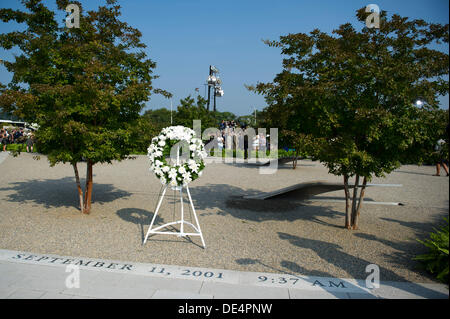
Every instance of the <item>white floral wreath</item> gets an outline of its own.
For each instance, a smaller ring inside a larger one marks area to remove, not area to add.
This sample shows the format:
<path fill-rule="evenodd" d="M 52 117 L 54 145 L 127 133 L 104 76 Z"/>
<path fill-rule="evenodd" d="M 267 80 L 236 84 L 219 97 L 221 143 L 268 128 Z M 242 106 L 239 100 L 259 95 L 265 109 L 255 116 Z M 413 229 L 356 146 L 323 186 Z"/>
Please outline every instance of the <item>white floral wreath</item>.
<path fill-rule="evenodd" d="M 195 133 L 192 129 L 182 126 L 171 126 L 163 129 L 159 135 L 153 138 L 148 150 L 148 156 L 150 160 L 150 170 L 154 172 L 156 176 L 164 186 L 168 184 L 173 187 L 181 186 L 185 186 L 190 182 L 202 175 L 202 171 L 205 166 L 204 159 L 207 155 L 202 140 L 195 137 Z M 189 159 L 184 163 L 177 163 L 174 165 L 169 164 L 166 159 L 170 154 L 171 148 L 180 142 L 189 144 Z"/>

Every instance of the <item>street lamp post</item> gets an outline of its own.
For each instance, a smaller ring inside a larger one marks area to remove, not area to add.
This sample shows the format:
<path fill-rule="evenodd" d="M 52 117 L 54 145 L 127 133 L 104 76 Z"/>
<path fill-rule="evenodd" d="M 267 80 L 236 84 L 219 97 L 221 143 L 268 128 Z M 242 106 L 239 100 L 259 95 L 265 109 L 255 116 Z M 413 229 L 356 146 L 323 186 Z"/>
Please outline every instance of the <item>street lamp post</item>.
<path fill-rule="evenodd" d="M 209 71 L 209 75 L 207 83 L 208 88 L 208 92 L 207 109 L 209 112 L 211 97 L 211 89 L 213 89 L 214 99 L 213 104 L 214 102 L 213 110 L 216 111 L 216 96 L 220 97 L 223 96 L 223 91 L 220 86 L 221 82 L 220 78 L 216 75 L 220 72 L 219 71 L 218 69 L 211 65 L 210 66 Z"/>
<path fill-rule="evenodd" d="M 170 99 L 170 106 L 171 104 L 170 108 L 171 112 L 170 110 L 171 118 L 171 127 L 173 124 L 172 108 L 173 109 L 172 103 L 172 99 Z"/>
<path fill-rule="evenodd" d="M 209 113 L 210 101 L 210 91 L 211 87 L 210 82 L 211 82 L 213 77 L 212 66 L 210 65 L 209 71 L 208 84 L 207 82 L 208 88 L 208 92 L 207 109 Z"/>

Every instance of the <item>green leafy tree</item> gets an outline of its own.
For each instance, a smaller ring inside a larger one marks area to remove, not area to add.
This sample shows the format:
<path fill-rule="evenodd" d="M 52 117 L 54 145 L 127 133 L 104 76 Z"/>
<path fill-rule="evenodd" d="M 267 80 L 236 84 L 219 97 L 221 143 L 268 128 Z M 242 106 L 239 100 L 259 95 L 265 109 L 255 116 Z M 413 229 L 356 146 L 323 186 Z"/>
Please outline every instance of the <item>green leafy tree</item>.
<path fill-rule="evenodd" d="M 249 115 L 238 116 L 237 120 L 241 125 L 254 126 L 255 122 L 254 117 L 255 116 Z"/>
<path fill-rule="evenodd" d="M 293 162 L 293 169 L 296 169 L 299 159 L 305 158 L 314 154 L 317 145 L 314 138 L 312 135 L 298 132 L 290 130 L 282 130 L 283 137 L 284 137 L 283 141 L 287 141 L 288 145 L 292 145 L 295 150 L 294 156 L 295 158 Z"/>
<path fill-rule="evenodd" d="M 252 114 L 240 116 L 235 119 L 236 121 L 242 125 L 245 125 L 256 128 L 259 127 L 267 127 L 266 124 L 266 120 L 264 111 L 256 111 L 256 123 L 255 120 L 255 113 L 253 112 Z"/>
<path fill-rule="evenodd" d="M 217 110 L 216 115 L 217 113 L 216 118 L 221 121 L 223 120 L 226 121 L 230 121 L 235 120 L 235 122 L 237 118 L 236 115 L 231 112 L 218 112 Z"/>
<path fill-rule="evenodd" d="M 272 83 L 259 83 L 250 89 L 265 95 L 272 117 L 285 118 L 285 127 L 293 131 L 312 136 L 317 146 L 317 158 L 324 163 L 332 174 L 343 176 L 346 202 L 345 228 L 358 229 L 359 217 L 367 183 L 373 176 L 382 177 L 399 167 L 405 153 L 414 144 L 420 125 L 419 109 L 412 103 L 420 96 L 427 101 L 426 109 L 437 109 L 439 103 L 437 97 L 448 93 L 448 53 L 429 48 L 432 43 L 448 43 L 448 25 L 432 24 L 420 19 L 412 20 L 395 14 L 390 17 L 383 11 L 380 15 L 380 28 L 367 28 L 364 23 L 368 14 L 361 8 L 356 15 L 362 26 L 359 31 L 349 23 L 342 25 L 330 35 L 316 29 L 308 34 L 302 33 L 281 36 L 279 41 L 265 41 L 269 46 L 280 48 L 284 57 L 282 72 L 276 76 Z M 349 180 L 355 176 L 353 195 L 351 199 Z M 362 177 L 362 188 L 359 182 Z"/>
<path fill-rule="evenodd" d="M 153 110 L 148 110 L 140 117 L 137 129 L 140 133 L 137 146 L 136 153 L 146 153 L 149 146 L 152 138 L 158 135 L 163 128 L 171 125 L 171 116 L 170 111 L 165 108 Z"/>
<path fill-rule="evenodd" d="M 159 134 L 160 130 L 160 126 L 156 123 L 148 120 L 148 118 L 141 116 L 138 120 L 135 128 L 138 132 L 136 140 L 134 144 L 136 145 L 134 149 L 133 154 L 147 154 L 147 150 L 151 142 L 152 138 Z"/>
<path fill-rule="evenodd" d="M 217 112 L 208 112 L 206 109 L 206 105 L 207 101 L 205 99 L 198 95 L 196 100 L 190 96 L 180 100 L 180 104 L 177 108 L 176 114 L 174 118 L 174 123 L 188 127 L 193 128 L 193 120 L 201 120 L 201 124 L 203 128 L 216 127 L 218 126 Z"/>
<path fill-rule="evenodd" d="M 289 100 L 281 101 L 272 100 L 271 96 L 266 96 L 266 99 L 270 107 L 266 108 L 260 113 L 264 120 L 261 121 L 266 128 L 273 127 L 277 127 L 280 133 L 279 138 L 280 145 L 295 149 L 294 154 L 293 169 L 296 169 L 299 159 L 308 157 L 315 158 L 317 147 L 316 139 L 309 133 L 311 122 L 307 118 L 303 116 L 301 107 Z M 275 90 L 270 92 L 270 94 L 278 94 L 277 90 Z"/>
<path fill-rule="evenodd" d="M 449 122 L 449 110 L 435 109 L 430 110 L 426 109 L 420 109 L 418 112 L 418 118 L 416 130 L 417 134 L 415 134 L 413 143 L 411 148 L 408 149 L 404 154 L 402 163 L 411 164 L 433 164 L 441 158 L 449 159 L 448 144 L 448 136 L 446 132 L 446 128 Z M 435 147 L 439 139 L 442 139 L 446 141 L 442 148 L 442 152 L 436 152 Z"/>
<path fill-rule="evenodd" d="M 166 127 L 171 126 L 171 118 L 175 116 L 176 112 L 174 110 L 172 116 L 170 110 L 163 108 L 153 110 L 148 110 L 143 114 L 141 118 L 141 123 L 142 141 L 143 143 L 139 150 L 146 151 L 150 144 L 152 138 L 160 133 L 162 129 Z"/>
<path fill-rule="evenodd" d="M 56 13 L 47 8 L 40 0 L 23 0 L 26 10 L 0 9 L 0 19 L 4 22 L 15 21 L 26 26 L 24 30 L 0 34 L 0 46 L 5 49 L 19 48 L 22 52 L 12 61 L 4 61 L 7 70 L 13 73 L 12 81 L 1 92 L 0 105 L 7 111 L 30 123 L 37 123 L 40 127 L 36 134 L 37 146 L 41 153 L 46 154 L 51 166 L 61 163 L 69 163 L 73 166 L 82 213 L 89 213 L 91 209 L 93 182 L 93 166 L 97 163 L 110 163 L 115 160 L 125 159 L 136 146 L 139 135 L 139 114 L 152 91 L 153 70 L 156 65 L 152 60 L 148 59 L 144 50 L 146 45 L 141 42 L 141 32 L 120 19 L 120 6 L 116 4 L 116 0 L 108 0 L 96 10 L 84 12 L 80 2 L 71 1 L 80 7 L 80 28 L 67 28 L 63 21 L 59 22 L 55 20 Z M 86 184 L 84 195 L 81 187 L 77 165 L 81 162 L 87 162 Z M 58 10 L 64 10 L 70 1 L 64 0 L 56 0 Z"/>
<path fill-rule="evenodd" d="M 144 118 L 156 125 L 162 129 L 163 128 L 171 125 L 171 111 L 165 108 L 159 108 L 161 109 L 152 110 L 148 110 L 143 114 L 143 118 Z M 177 112 L 175 110 L 173 113 Z"/>

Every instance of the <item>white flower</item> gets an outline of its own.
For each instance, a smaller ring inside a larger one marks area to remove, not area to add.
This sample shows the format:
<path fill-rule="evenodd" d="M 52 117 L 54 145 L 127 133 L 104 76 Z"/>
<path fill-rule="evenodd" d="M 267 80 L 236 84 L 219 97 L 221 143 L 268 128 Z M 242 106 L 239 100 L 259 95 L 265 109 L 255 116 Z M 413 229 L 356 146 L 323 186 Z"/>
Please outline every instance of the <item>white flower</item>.
<path fill-rule="evenodd" d="M 164 174 L 163 173 L 162 171 L 158 166 L 154 171 L 156 175 L 160 176 Z"/>
<path fill-rule="evenodd" d="M 165 147 L 165 143 L 166 144 L 164 140 L 160 140 L 158 143 L 158 145 L 163 147 L 164 145 Z"/>
<path fill-rule="evenodd" d="M 167 184 L 167 182 L 164 176 L 163 175 L 160 179 L 160 181 L 163 185 Z"/>
<path fill-rule="evenodd" d="M 186 171 L 184 167 L 185 166 L 181 166 L 180 168 L 179 166 L 178 172 L 181 174 L 185 173 Z"/>
<path fill-rule="evenodd" d="M 190 151 L 195 151 L 197 149 L 197 145 L 195 144 L 191 144 L 189 147 Z"/>
<path fill-rule="evenodd" d="M 207 153 L 208 152 L 204 151 L 197 150 L 196 152 L 195 150 L 195 155 L 201 159 L 203 159 L 207 157 Z"/>
<path fill-rule="evenodd" d="M 198 166 L 195 161 L 191 161 L 193 162 L 189 163 L 189 169 L 194 172 L 197 172 L 198 170 Z"/>
<path fill-rule="evenodd" d="M 161 161 L 157 160 L 155 162 L 155 166 L 159 166 L 158 167 L 163 165 L 163 163 Z"/>
<path fill-rule="evenodd" d="M 177 179 L 172 179 L 170 182 L 170 186 L 177 186 L 178 184 L 176 180 Z"/>
<path fill-rule="evenodd" d="M 167 166 L 164 166 L 161 168 L 164 173 L 167 173 L 170 169 L 170 167 L 166 165 Z"/>
<path fill-rule="evenodd" d="M 185 172 L 183 175 L 183 179 L 186 181 L 189 180 L 189 183 L 192 179 L 191 178 L 191 174 L 189 172 Z"/>
<path fill-rule="evenodd" d="M 171 179 L 175 179 L 177 175 L 177 173 L 175 169 L 173 168 L 171 168 L 168 174 L 169 178 Z"/>

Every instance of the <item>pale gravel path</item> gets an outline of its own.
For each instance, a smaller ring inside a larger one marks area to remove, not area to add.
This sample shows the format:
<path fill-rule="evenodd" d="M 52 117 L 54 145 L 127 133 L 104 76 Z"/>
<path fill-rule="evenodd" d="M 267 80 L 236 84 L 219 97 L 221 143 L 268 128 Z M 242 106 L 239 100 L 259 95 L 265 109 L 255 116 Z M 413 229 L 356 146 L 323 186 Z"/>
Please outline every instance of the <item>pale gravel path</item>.
<path fill-rule="evenodd" d="M 0 164 L 8 157 L 8 153 L 6 152 L 1 151 L 0 154 Z"/>
<path fill-rule="evenodd" d="M 410 259 L 425 250 L 415 238 L 423 238 L 448 212 L 449 181 L 447 177 L 433 177 L 434 167 L 403 166 L 384 179 L 375 179 L 372 183 L 404 184 L 402 188 L 371 188 L 366 191 L 367 198 L 377 201 L 400 201 L 407 206 L 387 206 L 365 205 L 361 217 L 360 231 L 352 232 L 343 229 L 345 207 L 340 203 L 314 203 L 306 205 L 297 205 L 290 211 L 275 211 L 268 205 L 268 212 L 236 208 L 232 201 L 235 197 L 265 191 L 271 191 L 294 184 L 313 180 L 342 181 L 337 177 L 330 175 L 319 162 L 302 161 L 297 170 L 292 170 L 290 165 L 283 166 L 273 175 L 260 175 L 257 168 L 239 164 L 209 164 L 200 179 L 192 183 L 190 187 L 207 246 L 206 250 L 201 249 L 199 238 L 193 237 L 195 245 L 182 238 L 161 235 L 153 237 L 142 247 L 142 240 L 150 222 L 160 188 L 160 184 L 148 169 L 147 157 L 143 156 L 111 165 L 95 165 L 94 170 L 93 212 L 88 216 L 81 215 L 77 208 L 77 197 L 72 168 L 69 164 L 50 168 L 45 158 L 35 162 L 30 154 L 23 153 L 17 158 L 8 157 L 0 165 L 0 248 L 44 253 L 164 264 L 181 265 L 248 271 L 256 271 L 347 278 L 366 278 L 365 267 L 373 262 L 381 267 L 381 280 L 396 281 L 430 282 L 430 276 L 417 269 L 417 263 Z M 162 219 L 166 222 L 173 218 L 173 204 L 165 203 L 162 207 Z M 343 198 L 343 192 L 332 192 L 320 196 Z M 81 165 L 80 170 L 84 176 L 85 165 Z"/>

